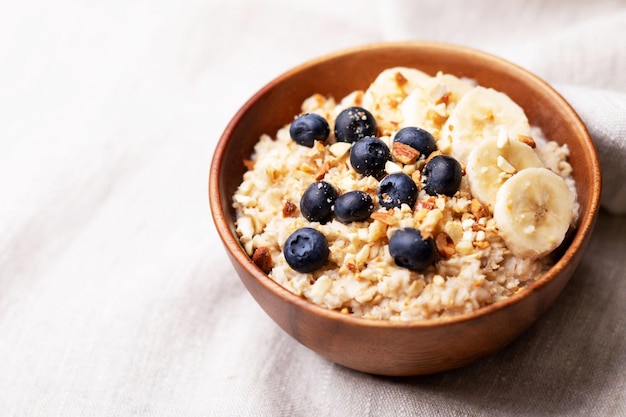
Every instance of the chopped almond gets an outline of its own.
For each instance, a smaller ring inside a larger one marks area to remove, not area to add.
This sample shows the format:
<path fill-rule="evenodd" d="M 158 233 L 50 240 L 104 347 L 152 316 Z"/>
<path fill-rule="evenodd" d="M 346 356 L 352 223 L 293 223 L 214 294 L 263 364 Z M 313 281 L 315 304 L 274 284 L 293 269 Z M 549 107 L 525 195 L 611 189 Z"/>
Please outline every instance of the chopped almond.
<path fill-rule="evenodd" d="M 442 155 L 442 152 L 439 150 L 432 152 L 425 161 L 425 164 L 427 164 L 430 160 L 436 156 L 441 155 Z"/>
<path fill-rule="evenodd" d="M 425 219 L 429 211 L 429 209 L 423 208 L 416 208 L 416 210 L 414 213 L 413 217 L 415 221 L 415 222 L 420 223 Z"/>
<path fill-rule="evenodd" d="M 431 109 L 428 109 L 426 115 L 427 119 L 431 120 L 436 126 L 441 126 L 445 123 L 446 119 L 445 117 L 440 114 L 436 111 Z"/>
<path fill-rule="evenodd" d="M 246 168 L 246 169 L 250 170 L 254 169 L 255 163 L 254 161 L 248 159 L 244 159 L 243 162 L 243 163 Z"/>
<path fill-rule="evenodd" d="M 252 258 L 253 262 L 266 274 L 270 272 L 273 266 L 272 257 L 271 259 L 271 254 L 268 248 L 264 247 L 258 247 L 254 252 Z"/>
<path fill-rule="evenodd" d="M 422 223 L 419 227 L 420 231 L 424 239 L 434 236 L 439 224 L 443 217 L 441 210 L 437 209 L 433 209 L 428 212 Z"/>
<path fill-rule="evenodd" d="M 418 187 L 418 189 L 422 190 L 421 189 L 421 173 L 417 168 L 411 175 L 411 177 Z"/>
<path fill-rule="evenodd" d="M 531 136 L 522 135 L 518 135 L 517 139 L 521 142 L 526 144 L 532 148 L 536 148 L 536 144 L 534 140 Z"/>
<path fill-rule="evenodd" d="M 373 212 L 370 217 L 375 220 L 378 220 L 390 226 L 392 226 L 396 224 L 398 220 L 397 219 L 397 218 L 390 214 L 386 212 Z"/>
<path fill-rule="evenodd" d="M 391 153 L 394 159 L 399 162 L 406 165 L 408 164 L 412 164 L 419 158 L 420 152 L 412 147 L 400 142 L 394 142 L 392 148 Z"/>
<path fill-rule="evenodd" d="M 431 196 L 426 200 L 421 200 L 417 202 L 416 208 L 418 209 L 422 209 L 431 210 L 436 207 L 436 198 Z"/>
<path fill-rule="evenodd" d="M 481 203 L 476 199 L 472 199 L 471 201 L 470 210 L 476 219 L 479 219 L 488 215 L 487 211 Z"/>
<path fill-rule="evenodd" d="M 329 161 L 325 161 L 317 170 L 315 174 L 315 179 L 318 181 L 324 178 L 325 174 L 330 170 L 331 165 Z"/>
<path fill-rule="evenodd" d="M 436 235 L 435 242 L 439 254 L 444 258 L 449 258 L 455 254 L 456 252 L 454 241 L 452 239 L 446 232 L 441 232 Z"/>
<path fill-rule="evenodd" d="M 287 200 L 283 206 L 282 211 L 283 218 L 284 217 L 291 217 L 297 210 L 297 206 L 292 202 L 288 200 Z"/>
<path fill-rule="evenodd" d="M 396 72 L 394 79 L 399 88 L 400 87 L 404 86 L 408 81 L 402 74 L 400 71 Z"/>
<path fill-rule="evenodd" d="M 362 103 L 363 93 L 364 95 L 363 91 L 358 91 L 355 93 L 354 100 L 354 104 L 358 106 L 360 106 Z"/>
<path fill-rule="evenodd" d="M 473 244 L 474 247 L 481 249 L 485 249 L 489 247 L 490 245 L 491 244 L 487 241 L 474 241 Z"/>
<path fill-rule="evenodd" d="M 437 100 L 436 104 L 440 104 L 442 103 L 447 106 L 449 104 L 450 96 L 451 98 L 451 94 L 450 92 L 446 92 Z"/>
<path fill-rule="evenodd" d="M 299 170 L 306 173 L 313 174 L 317 172 L 317 169 L 306 163 L 304 163 L 298 167 Z"/>

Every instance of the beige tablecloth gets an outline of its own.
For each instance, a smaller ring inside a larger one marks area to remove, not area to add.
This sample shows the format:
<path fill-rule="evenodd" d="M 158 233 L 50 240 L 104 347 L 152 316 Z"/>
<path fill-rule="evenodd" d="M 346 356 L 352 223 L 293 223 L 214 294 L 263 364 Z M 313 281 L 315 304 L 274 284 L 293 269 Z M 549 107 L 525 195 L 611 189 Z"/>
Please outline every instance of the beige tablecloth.
<path fill-rule="evenodd" d="M 625 1 L 417 1 L 161 0 L 116 0 L 101 2 L 27 0 L 3 3 L 0 20 L 0 416 L 399 416 L 422 415 L 469 416 L 625 416 L 626 412 L 626 218 L 626 186 L 626 5 Z M 285 335 L 253 301 L 235 275 L 213 227 L 206 194 L 208 171 L 213 148 L 231 116 L 258 88 L 292 66 L 322 54 L 365 43 L 408 39 L 443 41 L 481 48 L 520 64 L 553 84 L 576 107 L 596 141 L 604 174 L 603 210 L 582 263 L 556 304 L 528 332 L 504 350 L 467 368 L 428 377 L 385 378 L 356 373 L 324 360 Z"/>

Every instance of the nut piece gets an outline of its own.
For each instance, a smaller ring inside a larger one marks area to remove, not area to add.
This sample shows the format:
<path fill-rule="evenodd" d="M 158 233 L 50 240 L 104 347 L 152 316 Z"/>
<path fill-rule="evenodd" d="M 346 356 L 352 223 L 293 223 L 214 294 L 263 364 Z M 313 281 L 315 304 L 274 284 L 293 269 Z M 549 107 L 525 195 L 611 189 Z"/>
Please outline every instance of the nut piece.
<path fill-rule="evenodd" d="M 339 158 L 343 157 L 345 155 L 349 152 L 351 147 L 351 143 L 345 142 L 337 142 L 329 146 L 329 152 L 336 157 Z"/>
<path fill-rule="evenodd" d="M 449 258 L 455 254 L 456 252 L 454 241 L 452 239 L 446 232 L 441 232 L 436 235 L 435 240 L 436 247 L 439 254 L 444 258 Z"/>
<path fill-rule="evenodd" d="M 436 126 L 441 126 L 445 123 L 446 119 L 446 118 L 433 109 L 429 109 L 426 113 L 426 117 L 427 119 L 432 121 L 435 125 Z"/>
<path fill-rule="evenodd" d="M 451 97 L 451 93 L 448 91 L 449 92 L 445 92 L 436 102 L 436 104 L 440 104 L 442 103 L 446 106 L 448 105 Z"/>
<path fill-rule="evenodd" d="M 418 189 L 422 190 L 421 189 L 421 171 L 420 171 L 416 169 L 411 175 L 411 177 L 418 187 Z"/>
<path fill-rule="evenodd" d="M 282 211 L 283 218 L 284 217 L 290 217 L 296 212 L 297 208 L 297 206 L 292 202 L 288 200 L 287 200 L 283 206 Z"/>
<path fill-rule="evenodd" d="M 398 72 L 395 73 L 394 78 L 395 81 L 398 87 L 401 87 L 407 83 L 408 81 L 403 75 L 402 73 L 398 71 Z"/>
<path fill-rule="evenodd" d="M 440 151 L 442 150 L 438 150 L 433 152 L 427 157 L 426 161 L 425 159 L 425 164 L 428 164 L 429 161 L 436 156 L 444 154 Z"/>
<path fill-rule="evenodd" d="M 270 272 L 273 267 L 273 263 L 271 258 L 271 254 L 268 248 L 264 247 L 258 247 L 254 252 L 252 258 L 253 262 L 266 274 Z"/>
<path fill-rule="evenodd" d="M 249 170 L 253 170 L 255 165 L 255 162 L 251 160 L 247 159 L 244 159 L 243 162 L 244 166 Z"/>
<path fill-rule="evenodd" d="M 297 167 L 298 170 L 307 174 L 314 174 L 317 172 L 317 168 L 313 167 L 307 163 L 303 163 Z"/>
<path fill-rule="evenodd" d="M 416 162 L 420 155 L 419 151 L 405 144 L 398 142 L 394 142 L 392 148 L 391 153 L 394 159 L 399 162 L 405 164 L 412 164 Z"/>
<path fill-rule="evenodd" d="M 422 223 L 419 227 L 419 229 L 423 238 L 426 239 L 430 237 L 433 237 L 440 221 L 441 221 L 443 217 L 443 212 L 439 209 L 431 209 L 426 215 Z"/>
<path fill-rule="evenodd" d="M 315 174 L 315 179 L 318 181 L 322 180 L 331 167 L 331 165 L 329 161 L 325 161 L 317 170 Z"/>
<path fill-rule="evenodd" d="M 385 172 L 389 174 L 402 172 L 402 167 L 395 163 L 391 161 L 387 161 L 385 164 Z"/>
<path fill-rule="evenodd" d="M 475 216 L 476 220 L 487 216 L 487 211 L 477 199 L 472 199 L 471 202 L 470 209 L 471 213 Z"/>
<path fill-rule="evenodd" d="M 420 224 L 423 222 L 427 215 L 430 210 L 431 209 L 421 208 L 417 208 L 416 206 L 416 210 L 414 212 L 413 218 L 416 223 Z"/>
<path fill-rule="evenodd" d="M 530 146 L 532 149 L 536 148 L 536 144 L 534 140 L 531 136 L 522 135 L 518 135 L 517 139 L 521 142 L 526 144 Z"/>
<path fill-rule="evenodd" d="M 435 201 L 436 203 L 436 198 L 431 196 L 426 200 L 421 200 L 417 202 L 416 209 L 422 209 L 431 210 L 435 208 L 436 206 Z"/>
<path fill-rule="evenodd" d="M 394 225 L 398 222 L 397 218 L 393 216 L 393 215 L 386 212 L 373 212 L 370 217 L 375 220 L 378 220 L 390 226 Z"/>
<path fill-rule="evenodd" d="M 509 174 L 513 174 L 516 170 L 514 166 L 503 157 L 499 155 L 498 154 L 496 164 L 499 169 Z"/>
<path fill-rule="evenodd" d="M 485 249 L 489 247 L 490 245 L 491 244 L 487 241 L 474 241 L 473 244 L 473 246 L 479 249 Z"/>

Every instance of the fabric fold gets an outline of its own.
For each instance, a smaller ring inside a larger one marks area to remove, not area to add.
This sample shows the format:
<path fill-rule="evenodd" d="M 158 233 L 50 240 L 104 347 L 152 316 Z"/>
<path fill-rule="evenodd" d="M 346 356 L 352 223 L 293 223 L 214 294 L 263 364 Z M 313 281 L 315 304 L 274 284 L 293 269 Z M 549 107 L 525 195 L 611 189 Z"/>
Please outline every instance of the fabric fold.
<path fill-rule="evenodd" d="M 626 215 L 626 189 L 623 185 L 623 180 L 626 176 L 626 94 L 616 91 L 563 84 L 557 84 L 553 87 L 565 98 L 576 111 L 587 128 L 594 142 L 597 151 L 602 173 L 602 188 L 601 205 L 609 212 L 616 215 Z"/>

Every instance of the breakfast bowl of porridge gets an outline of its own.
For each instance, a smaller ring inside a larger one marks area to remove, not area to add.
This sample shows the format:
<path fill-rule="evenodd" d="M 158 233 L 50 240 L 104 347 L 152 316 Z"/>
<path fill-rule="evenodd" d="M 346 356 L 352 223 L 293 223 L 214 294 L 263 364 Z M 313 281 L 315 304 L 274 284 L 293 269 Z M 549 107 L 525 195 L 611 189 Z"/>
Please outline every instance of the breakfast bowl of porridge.
<path fill-rule="evenodd" d="M 546 83 L 527 71 L 495 56 L 467 48 L 435 43 L 410 42 L 369 45 L 324 56 L 289 71 L 264 86 L 238 111 L 224 131 L 214 152 L 209 181 L 209 201 L 215 225 L 237 274 L 255 300 L 280 327 L 299 342 L 328 359 L 352 369 L 380 375 L 410 375 L 434 373 L 467 365 L 506 346 L 529 327 L 554 301 L 572 275 L 589 240 L 598 209 L 601 175 L 593 142 L 572 107 Z"/>

